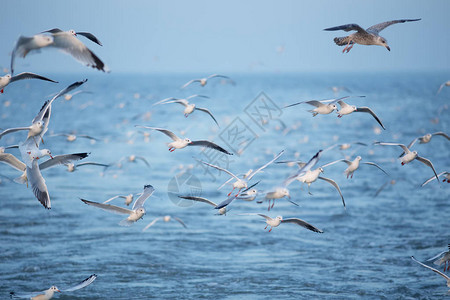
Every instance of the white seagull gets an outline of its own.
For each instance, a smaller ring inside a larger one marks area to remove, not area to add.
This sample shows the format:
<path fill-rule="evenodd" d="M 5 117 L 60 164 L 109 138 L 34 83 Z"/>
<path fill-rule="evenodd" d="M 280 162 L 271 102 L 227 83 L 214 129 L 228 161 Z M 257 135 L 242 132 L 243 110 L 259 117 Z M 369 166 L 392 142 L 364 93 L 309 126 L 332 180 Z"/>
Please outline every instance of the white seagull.
<path fill-rule="evenodd" d="M 373 117 L 380 125 L 383 129 L 386 129 L 379 118 L 376 115 L 369 107 L 358 107 L 351 105 L 349 105 L 341 100 L 338 101 L 339 105 L 340 103 L 341 109 L 337 112 L 338 114 L 338 118 L 340 118 L 344 115 L 346 115 L 350 114 L 354 112 L 362 112 L 371 114 Z"/>
<path fill-rule="evenodd" d="M 198 146 L 210 148 L 224 153 L 228 155 L 234 155 L 231 153 L 219 146 L 214 143 L 205 140 L 193 141 L 187 138 L 182 139 L 177 136 L 172 132 L 168 130 L 159 128 L 137 125 L 134 126 L 136 127 L 144 128 L 154 130 L 161 132 L 171 138 L 174 142 L 168 143 L 169 151 L 172 152 L 176 149 L 181 149 L 187 146 Z"/>
<path fill-rule="evenodd" d="M 169 215 L 165 216 L 156 218 L 145 227 L 144 227 L 142 231 L 146 231 L 149 227 L 153 226 L 157 221 L 161 220 L 165 222 L 168 222 L 172 220 L 176 220 L 178 222 L 185 228 L 187 228 L 187 227 L 183 221 L 179 218 L 177 217 L 173 217 Z"/>
<path fill-rule="evenodd" d="M 409 148 L 402 144 L 396 143 L 392 143 L 376 142 L 373 144 L 377 145 L 388 146 L 398 146 L 402 148 L 405 154 L 405 155 L 399 158 L 402 166 L 414 160 L 417 160 L 421 162 L 430 167 L 433 171 L 435 175 L 435 177 L 438 181 L 439 183 L 438 176 L 433 165 L 430 160 L 427 159 L 419 156 L 417 151 L 410 151 Z"/>
<path fill-rule="evenodd" d="M 441 84 L 437 92 L 438 95 L 444 87 L 446 87 L 450 86 L 450 80 L 448 81 L 447 81 Z"/>
<path fill-rule="evenodd" d="M 209 79 L 216 78 L 224 78 L 228 80 L 234 85 L 234 81 L 230 80 L 232 79 L 228 77 L 223 75 L 218 74 L 214 74 L 207 77 L 199 79 L 195 79 L 191 80 L 184 84 L 181 88 L 182 89 L 186 88 L 186 87 L 195 82 L 199 82 L 202 87 L 204 87 L 207 83 Z"/>
<path fill-rule="evenodd" d="M 264 194 L 264 200 L 268 200 L 268 211 L 274 207 L 275 201 L 276 199 L 280 199 L 286 197 L 288 198 L 291 203 L 297 206 L 299 205 L 292 201 L 291 200 L 290 191 L 285 187 L 277 187 L 273 189 L 273 190 L 265 192 L 260 192 Z M 262 203 L 264 201 L 260 200 L 262 201 L 258 201 L 258 203 Z M 272 204 L 271 206 L 271 202 L 272 200 Z"/>
<path fill-rule="evenodd" d="M 119 168 L 121 168 L 123 164 L 122 163 L 123 161 L 132 162 L 130 163 L 135 163 L 139 160 L 143 162 L 146 166 L 150 168 L 150 165 L 146 159 L 142 156 L 138 156 L 134 154 L 127 156 L 121 158 L 117 164 Z"/>
<path fill-rule="evenodd" d="M 132 194 L 130 194 L 125 196 L 121 195 L 117 195 L 103 202 L 103 203 L 107 203 L 115 199 L 120 198 L 125 199 L 125 205 L 129 206 L 133 201 L 134 195 Z"/>
<path fill-rule="evenodd" d="M 44 291 L 25 294 L 16 294 L 15 292 L 11 292 L 10 294 L 11 298 L 25 298 L 33 300 L 49 300 L 53 298 L 55 292 L 62 292 L 60 293 L 70 292 L 81 289 L 88 286 L 89 285 L 97 278 L 97 275 L 93 274 L 92 275 L 82 281 L 74 286 L 71 287 L 66 289 L 59 289 L 55 286 L 50 287 L 49 289 Z"/>
<path fill-rule="evenodd" d="M 277 227 L 282 223 L 294 223 L 305 228 L 314 232 L 321 233 L 323 233 L 323 231 L 301 219 L 297 218 L 291 218 L 285 219 L 284 220 L 282 216 L 277 216 L 276 218 L 272 218 L 263 214 L 256 214 L 258 215 L 264 218 L 265 218 L 267 226 L 263 229 L 268 229 L 266 228 L 270 226 L 269 232 L 271 232 L 273 228 L 273 227 Z"/>
<path fill-rule="evenodd" d="M 437 173 L 437 177 L 441 177 L 440 176 L 444 175 L 445 179 L 444 177 L 443 182 L 445 182 L 450 183 L 450 172 L 442 172 L 438 174 Z M 436 179 L 436 176 L 432 176 L 421 185 L 422 187 L 424 186 L 433 180 Z"/>
<path fill-rule="evenodd" d="M 354 44 L 369 45 L 377 45 L 385 47 L 389 52 L 390 49 L 385 38 L 379 36 L 379 32 L 380 32 L 387 27 L 394 24 L 400 23 L 418 21 L 422 19 L 402 19 L 400 20 L 394 20 L 381 23 L 374 25 L 370 27 L 365 30 L 357 24 L 349 24 L 323 29 L 326 31 L 330 31 L 343 30 L 347 32 L 350 31 L 357 31 L 357 32 L 345 37 L 338 37 L 334 38 L 334 42 L 339 46 L 343 46 L 346 45 L 342 52 L 348 51 L 347 53 L 350 51 Z"/>
<path fill-rule="evenodd" d="M 449 287 L 450 289 L 450 277 L 436 269 L 422 263 L 414 258 L 414 256 L 411 256 L 412 260 L 419 264 L 426 268 L 427 268 L 440 275 L 446 279 L 447 283 L 447 287 Z"/>
<path fill-rule="evenodd" d="M 220 127 L 217 121 L 211 112 L 211 111 L 205 108 L 198 107 L 193 103 L 189 103 L 188 99 L 195 97 L 204 97 L 206 96 L 197 95 L 193 95 L 185 99 L 173 98 L 173 97 L 165 99 L 162 100 L 157 103 L 154 105 L 163 104 L 177 103 L 182 105 L 185 107 L 184 112 L 184 116 L 187 117 L 196 110 L 201 111 L 206 113 L 213 119 L 216 124 Z"/>
<path fill-rule="evenodd" d="M 87 79 L 84 80 L 74 83 L 57 93 L 51 100 L 47 100 L 44 104 L 39 112 L 36 116 L 32 121 L 32 125 L 25 127 L 20 127 L 7 129 L 0 133 L 0 138 L 5 135 L 11 133 L 23 130 L 28 130 L 28 134 L 27 139 L 32 137 L 35 142 L 37 148 L 43 136 L 46 132 L 48 130 L 48 126 L 51 114 L 51 105 L 53 101 L 60 97 L 65 93 L 74 89 L 81 85 L 87 81 Z M 39 136 L 38 141 L 34 138 Z"/>
<path fill-rule="evenodd" d="M 19 80 L 28 79 L 38 79 L 55 83 L 59 83 L 58 82 L 40 75 L 28 72 L 24 72 L 14 76 L 11 76 L 11 74 L 7 74 L 4 76 L 0 77 L 0 93 L 4 93 L 4 88 L 11 83 L 12 83 Z"/>
<path fill-rule="evenodd" d="M 240 178 L 236 175 L 224 168 L 205 162 L 199 160 L 199 162 L 216 169 L 220 171 L 222 171 L 228 174 L 237 180 L 233 183 L 233 187 L 232 191 L 227 195 L 230 196 L 232 192 L 236 189 L 240 190 L 236 193 L 236 197 L 237 197 L 242 189 L 244 189 L 248 188 L 248 182 L 258 173 L 274 162 L 276 160 L 284 153 L 284 149 L 281 152 L 277 154 L 274 158 L 259 168 L 254 171 L 252 171 L 249 175 L 244 177 L 245 178 Z"/>
<path fill-rule="evenodd" d="M 154 190 L 153 186 L 149 185 L 145 185 L 144 190 L 141 196 L 135 201 L 131 210 L 117 206 L 113 205 L 95 202 L 83 199 L 79 199 L 86 204 L 94 206 L 113 213 L 129 215 L 127 218 L 118 223 L 122 226 L 129 226 L 140 219 L 145 215 L 146 211 L 144 207 L 145 201 L 153 194 Z"/>
<path fill-rule="evenodd" d="M 433 261 L 434 264 L 440 266 L 443 264 L 444 264 L 444 272 L 450 270 L 450 244 L 448 244 L 448 251 L 446 251 L 442 252 L 435 256 L 427 260 L 428 261 Z M 448 267 L 447 265 L 448 263 Z"/>
<path fill-rule="evenodd" d="M 446 138 L 448 140 L 450 140 L 450 136 L 443 132 L 436 132 L 434 133 L 428 133 L 420 137 L 418 137 L 414 139 L 408 144 L 407 148 L 409 148 L 410 149 L 418 140 L 419 142 L 419 144 L 425 144 L 430 142 L 433 136 L 442 136 Z M 404 155 L 404 152 L 402 152 L 402 154 L 400 156 Z"/>
<path fill-rule="evenodd" d="M 25 37 L 21 36 L 17 42 L 12 54 L 11 63 L 11 72 L 14 72 L 14 60 L 16 55 L 24 58 L 31 51 L 41 49 L 41 48 L 52 47 L 59 49 L 75 58 L 76 60 L 85 65 L 105 72 L 109 72 L 108 67 L 89 49 L 81 41 L 76 38 L 77 35 L 82 35 L 94 42 L 101 45 L 98 39 L 93 34 L 85 32 L 75 32 L 74 30 L 64 31 L 57 28 L 42 32 L 52 34 L 46 38 L 43 38 L 44 35 L 40 34 L 32 37 Z M 39 39 L 39 43 L 35 42 Z"/>
<path fill-rule="evenodd" d="M 215 203 L 207 199 L 202 197 L 192 196 L 178 196 L 178 197 L 183 199 L 196 201 L 198 202 L 202 202 L 208 204 L 212 206 L 216 209 L 218 209 L 218 214 L 221 215 L 226 215 L 227 209 L 227 205 L 220 207 Z M 232 197 L 233 200 L 236 197 Z M 229 199 L 225 200 L 226 201 Z"/>
<path fill-rule="evenodd" d="M 303 101 L 299 102 L 285 106 L 282 108 L 286 108 L 294 106 L 305 103 L 313 106 L 317 108 L 310 110 L 307 111 L 312 113 L 313 117 L 314 117 L 319 114 L 329 114 L 338 109 L 337 105 L 335 104 L 340 100 L 345 99 L 350 97 L 351 96 L 347 96 L 343 97 L 334 99 L 319 100 L 315 100 Z M 356 96 L 359 97 L 366 97 L 364 96 Z"/>
<path fill-rule="evenodd" d="M 353 161 L 348 161 L 350 160 L 343 159 L 336 161 L 336 162 L 340 161 L 345 162 L 348 166 L 346 170 L 344 172 L 348 179 L 349 177 L 352 178 L 353 178 L 353 173 L 358 169 L 360 165 L 360 161 L 362 160 L 361 156 L 357 156 Z M 371 162 L 361 162 L 364 164 L 373 166 L 379 169 L 387 175 L 388 175 L 380 166 L 375 163 Z"/>

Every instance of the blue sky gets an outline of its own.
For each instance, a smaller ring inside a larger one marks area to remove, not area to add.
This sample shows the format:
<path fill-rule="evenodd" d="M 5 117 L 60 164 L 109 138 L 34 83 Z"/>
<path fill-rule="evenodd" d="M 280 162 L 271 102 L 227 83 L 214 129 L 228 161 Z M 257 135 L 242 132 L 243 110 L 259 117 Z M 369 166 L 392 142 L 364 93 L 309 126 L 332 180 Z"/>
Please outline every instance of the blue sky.
<path fill-rule="evenodd" d="M 107 64 L 113 72 L 146 72 L 150 73 L 169 72 L 223 72 L 227 73 L 246 72 L 295 72 L 388 71 L 398 70 L 403 71 L 448 71 L 450 64 L 450 36 L 447 32 L 450 27 L 450 1 L 251 1 L 112 1 L 108 0 L 94 1 L 30 1 L 3 1 L 0 13 L 0 25 L 3 29 L 0 47 L 0 66 L 9 66 L 10 54 L 15 42 L 20 35 L 28 36 L 56 27 L 65 30 L 88 31 L 93 33 L 105 44 L 102 48 L 80 36 L 82 41 Z M 325 32 L 324 28 L 350 23 L 357 23 L 365 28 L 384 21 L 403 18 L 423 18 L 418 22 L 393 25 L 381 33 L 387 40 L 391 48 L 391 53 L 379 46 L 355 46 L 348 55 L 340 53 L 343 48 L 335 45 L 332 39 L 336 36 L 345 36 L 346 32 Z M 92 72 L 57 50 L 48 50 L 17 61 L 17 71 L 48 72 Z"/>

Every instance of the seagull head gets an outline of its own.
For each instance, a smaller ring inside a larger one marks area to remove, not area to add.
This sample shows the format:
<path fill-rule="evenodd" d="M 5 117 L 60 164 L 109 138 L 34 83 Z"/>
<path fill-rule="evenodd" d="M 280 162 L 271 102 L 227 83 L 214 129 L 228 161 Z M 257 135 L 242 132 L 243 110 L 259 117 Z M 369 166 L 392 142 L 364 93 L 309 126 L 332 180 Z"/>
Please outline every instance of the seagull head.
<path fill-rule="evenodd" d="M 73 36 L 77 36 L 76 32 L 72 29 L 68 31 L 70 32 L 69 33 L 73 35 Z"/>
<path fill-rule="evenodd" d="M 357 155 L 356 160 L 360 161 L 362 159 L 361 156 L 358 156 Z"/>
<path fill-rule="evenodd" d="M 333 103 L 334 104 L 329 104 L 329 106 L 333 111 L 338 109 L 337 105 Z"/>
<path fill-rule="evenodd" d="M 37 127 L 41 129 L 44 127 L 44 122 L 41 120 L 40 120 L 36 122 Z"/>
<path fill-rule="evenodd" d="M 380 36 L 379 36 L 377 40 L 377 44 L 384 47 L 389 51 L 390 51 L 390 48 L 387 43 L 386 39 Z"/>
<path fill-rule="evenodd" d="M 191 144 L 192 142 L 189 138 L 185 138 L 184 140 L 187 144 Z"/>
<path fill-rule="evenodd" d="M 61 292 L 56 286 L 52 286 L 49 290 L 53 292 Z"/>
<path fill-rule="evenodd" d="M 318 170 L 322 173 L 324 173 L 324 169 L 321 167 L 319 167 Z"/>
<path fill-rule="evenodd" d="M 53 158 L 53 157 L 50 150 L 48 149 L 44 149 L 42 150 L 42 154 L 43 156 L 47 155 L 51 157 L 52 160 Z"/>
<path fill-rule="evenodd" d="M 275 219 L 282 221 L 283 219 L 283 217 L 281 216 L 277 216 Z"/>
<path fill-rule="evenodd" d="M 9 80 L 11 79 L 11 74 L 6 74 L 6 75 L 2 77 Z"/>

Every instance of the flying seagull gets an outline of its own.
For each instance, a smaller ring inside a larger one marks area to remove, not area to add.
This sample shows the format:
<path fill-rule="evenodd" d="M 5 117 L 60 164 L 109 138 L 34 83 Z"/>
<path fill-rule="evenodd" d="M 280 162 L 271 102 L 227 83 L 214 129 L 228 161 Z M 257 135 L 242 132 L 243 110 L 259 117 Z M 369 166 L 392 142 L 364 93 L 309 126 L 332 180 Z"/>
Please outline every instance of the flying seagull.
<path fill-rule="evenodd" d="M 348 51 L 347 53 L 350 51 L 354 44 L 369 45 L 377 45 L 385 47 L 389 52 L 390 49 L 385 38 L 379 36 L 379 32 L 380 32 L 387 27 L 394 24 L 400 23 L 418 21 L 422 19 L 403 19 L 397 20 L 389 21 L 374 25 L 370 27 L 365 30 L 357 24 L 349 24 L 323 29 L 326 31 L 332 31 L 343 30 L 347 32 L 350 31 L 357 31 L 357 32 L 345 37 L 338 37 L 334 38 L 334 42 L 339 46 L 346 46 L 342 52 Z"/>

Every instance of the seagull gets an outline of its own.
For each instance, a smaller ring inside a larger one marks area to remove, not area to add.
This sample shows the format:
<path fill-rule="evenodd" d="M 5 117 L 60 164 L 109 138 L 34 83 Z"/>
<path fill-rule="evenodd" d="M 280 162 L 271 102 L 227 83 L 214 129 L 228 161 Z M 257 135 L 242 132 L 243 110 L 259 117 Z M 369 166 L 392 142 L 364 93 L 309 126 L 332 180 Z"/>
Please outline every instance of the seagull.
<path fill-rule="evenodd" d="M 376 145 L 389 146 L 400 146 L 403 150 L 405 153 L 405 155 L 399 158 L 402 166 L 406 164 L 407 164 L 415 159 L 421 162 L 430 167 L 433 171 L 435 175 L 435 178 L 439 181 L 434 167 L 430 160 L 427 159 L 419 156 L 417 151 L 410 151 L 409 148 L 402 144 L 396 143 L 392 143 L 377 142 L 373 143 Z"/>
<path fill-rule="evenodd" d="M 58 82 L 40 75 L 28 72 L 24 72 L 14 76 L 11 76 L 11 74 L 7 74 L 4 76 L 0 77 L 0 93 L 4 93 L 4 88 L 11 83 L 12 83 L 19 80 L 28 79 L 38 79 L 55 83 L 59 83 Z"/>
<path fill-rule="evenodd" d="M 450 244 L 448 244 L 448 251 L 446 251 L 442 252 L 435 256 L 427 260 L 428 261 L 433 261 L 434 264 L 439 266 L 443 264 L 444 264 L 444 272 L 450 270 Z"/>
<path fill-rule="evenodd" d="M 184 116 L 187 117 L 196 110 L 204 112 L 208 114 L 213 119 L 216 124 L 220 127 L 217 121 L 209 109 L 197 107 L 196 104 L 190 104 L 188 100 L 189 99 L 193 97 L 198 97 L 202 95 L 193 95 L 184 99 L 180 99 L 171 97 L 171 98 L 164 99 L 155 104 L 155 105 L 160 104 L 164 104 L 177 103 L 182 105 L 185 107 L 184 112 Z"/>
<path fill-rule="evenodd" d="M 73 56 L 76 60 L 85 65 L 105 72 L 109 72 L 108 67 L 89 49 L 81 41 L 76 38 L 77 35 L 82 35 L 101 46 L 103 45 L 100 42 L 93 34 L 86 32 L 76 32 L 73 30 L 65 31 L 56 28 L 42 32 L 52 34 L 46 38 L 41 34 L 31 37 L 25 37 L 21 36 L 17 42 L 12 54 L 11 63 L 11 73 L 14 69 L 14 61 L 16 54 L 24 58 L 31 51 L 49 47 L 57 48 L 64 52 Z"/>
<path fill-rule="evenodd" d="M 344 115 L 350 114 L 354 112 L 361 112 L 370 113 L 383 129 L 386 129 L 379 118 L 376 115 L 370 108 L 366 107 L 358 107 L 351 105 L 349 105 L 341 100 L 338 101 L 339 105 L 340 103 L 341 109 L 337 112 L 338 114 L 338 118 L 340 118 Z"/>
<path fill-rule="evenodd" d="M 282 216 L 277 216 L 276 218 L 272 218 L 263 214 L 256 214 L 266 219 L 266 225 L 265 229 L 270 226 L 269 232 L 271 232 L 273 228 L 273 227 L 277 227 L 282 223 L 294 223 L 305 228 L 314 232 L 321 233 L 323 233 L 323 231 L 310 224 L 303 220 L 296 218 L 291 218 L 285 219 L 284 220 Z"/>
<path fill-rule="evenodd" d="M 220 207 L 215 203 L 207 199 L 202 197 L 190 196 L 178 196 L 178 197 L 183 199 L 196 201 L 198 202 L 202 202 L 208 204 L 212 206 L 216 209 L 218 209 L 218 214 L 221 215 L 226 215 L 227 209 L 227 205 Z M 234 197 L 230 198 L 232 199 L 236 198 Z M 229 199 L 225 200 L 226 201 Z"/>
<path fill-rule="evenodd" d="M 87 78 L 85 80 L 73 83 L 64 89 L 59 92 L 50 100 L 46 101 L 39 112 L 36 116 L 32 121 L 32 125 L 27 127 L 20 127 L 7 129 L 0 133 L 0 138 L 5 135 L 11 133 L 23 130 L 28 130 L 27 140 L 32 137 L 35 142 L 37 148 L 40 142 L 40 141 L 47 130 L 50 118 L 51 112 L 51 105 L 53 101 L 60 97 L 65 93 L 74 89 L 81 85 L 87 81 Z M 36 137 L 39 136 L 38 142 L 33 138 Z"/>
<path fill-rule="evenodd" d="M 153 194 L 154 190 L 153 186 L 149 185 L 145 185 L 144 190 L 141 196 L 135 201 L 131 210 L 117 206 L 113 205 L 95 202 L 83 199 L 79 199 L 86 204 L 94 206 L 102 209 L 108 211 L 118 214 L 125 214 L 130 216 L 118 223 L 122 226 L 129 226 L 140 219 L 145 215 L 146 211 L 143 206 L 148 197 L 149 197 Z"/>
<path fill-rule="evenodd" d="M 417 138 L 413 139 L 407 147 L 407 148 L 411 148 L 419 139 L 419 144 L 425 144 L 430 142 L 433 136 L 442 136 L 446 138 L 448 140 L 450 140 L 450 136 L 443 132 L 437 132 L 433 133 L 429 133 Z M 402 152 L 402 154 L 400 156 L 404 155 L 404 152 Z"/>
<path fill-rule="evenodd" d="M 450 86 L 450 80 L 448 81 L 447 81 L 441 84 L 440 88 L 438 89 L 437 94 L 439 94 L 443 88 L 443 87 L 447 87 Z"/>
<path fill-rule="evenodd" d="M 172 217 L 168 215 L 163 217 L 158 217 L 156 218 L 145 227 L 144 227 L 142 231 L 146 231 L 149 227 L 153 226 L 157 221 L 162 220 L 165 222 L 168 222 L 172 220 L 173 219 L 177 221 L 185 228 L 187 228 L 187 227 L 183 221 L 180 218 L 176 217 Z"/>
<path fill-rule="evenodd" d="M 122 166 L 122 161 L 126 160 L 126 161 L 130 162 L 135 163 L 138 161 L 136 160 L 140 160 L 148 167 L 150 167 L 150 165 L 147 160 L 143 157 L 132 154 L 132 155 L 121 158 L 117 164 L 118 164 L 119 168 L 123 167 Z"/>
<path fill-rule="evenodd" d="M 286 187 L 276 187 L 275 189 L 271 191 L 265 192 L 264 199 L 265 200 L 267 200 L 269 205 L 268 207 L 268 211 L 272 208 L 273 208 L 275 203 L 275 199 L 280 199 L 286 197 L 288 198 L 291 203 L 298 206 L 299 205 L 289 199 L 291 199 L 290 192 Z M 270 203 L 272 200 L 272 206 Z"/>
<path fill-rule="evenodd" d="M 76 138 L 85 138 L 90 140 L 95 143 L 98 139 L 88 135 L 79 135 L 64 133 L 58 133 L 50 135 L 53 136 L 64 136 L 68 142 L 72 142 L 76 140 L 78 139 Z"/>
<path fill-rule="evenodd" d="M 67 167 L 67 171 L 69 172 L 73 172 L 77 170 L 77 168 L 88 165 L 96 166 L 100 166 L 106 168 L 107 168 L 111 165 L 105 164 L 104 164 L 93 162 L 85 162 L 77 164 L 76 165 L 70 162 L 69 162 L 65 164 Z"/>
<path fill-rule="evenodd" d="M 426 268 L 427 268 L 440 275 L 446 279 L 447 283 L 447 287 L 450 287 L 450 277 L 449 277 L 445 274 L 436 269 L 422 263 L 415 259 L 414 256 L 411 256 L 412 260 L 419 264 Z"/>
<path fill-rule="evenodd" d="M 351 96 L 346 96 L 339 98 L 335 99 L 317 100 L 312 100 L 299 102 L 285 106 L 282 108 L 286 108 L 294 106 L 305 103 L 316 107 L 315 109 L 309 110 L 307 111 L 312 113 L 313 117 L 314 117 L 319 114 L 329 114 L 334 111 L 338 109 L 336 102 L 343 99 L 349 98 Z M 364 96 L 358 96 L 361 97 L 366 97 Z"/>
<path fill-rule="evenodd" d="M 88 286 L 89 285 L 97 278 L 97 275 L 93 274 L 92 275 L 85 279 L 81 282 L 76 285 L 66 289 L 59 289 L 55 286 L 50 287 L 49 289 L 41 292 L 37 292 L 26 294 L 17 294 L 14 292 L 10 292 L 11 299 L 12 298 L 25 298 L 33 300 L 48 300 L 53 298 L 55 292 L 62 292 L 60 293 L 70 292 L 81 289 Z"/>
<path fill-rule="evenodd" d="M 233 183 L 233 187 L 232 191 L 227 195 L 230 196 L 232 192 L 236 189 L 240 190 L 237 192 L 236 197 L 238 196 L 242 189 L 244 189 L 248 188 L 248 182 L 258 173 L 274 162 L 276 160 L 284 153 L 284 150 L 283 150 L 279 153 L 271 160 L 264 165 L 254 171 L 253 171 L 248 175 L 243 178 L 240 178 L 236 175 L 224 168 L 205 162 L 199 160 L 199 162 L 216 169 L 220 171 L 222 171 L 228 174 L 237 180 Z"/>
<path fill-rule="evenodd" d="M 334 38 L 334 42 L 339 46 L 343 46 L 346 45 L 342 52 L 348 51 L 347 53 L 350 51 L 354 44 L 369 45 L 377 45 L 385 47 L 389 52 L 390 49 L 385 38 L 379 36 L 379 32 L 380 32 L 387 27 L 394 24 L 400 23 L 418 21 L 422 19 L 402 19 L 400 20 L 395 20 L 389 21 L 374 25 L 370 27 L 365 30 L 357 24 L 349 24 L 323 29 L 326 31 L 330 31 L 343 30 L 347 32 L 350 31 L 357 31 L 357 32 L 345 37 L 338 37 Z"/>
<path fill-rule="evenodd" d="M 351 148 L 352 144 L 364 146 L 368 146 L 367 144 L 360 142 L 354 142 L 350 143 L 346 143 L 340 144 L 338 146 L 340 151 L 341 150 L 346 150 L 350 148 Z"/>
<path fill-rule="evenodd" d="M 208 80 L 214 78 L 224 78 L 230 80 L 230 82 L 234 85 L 234 81 L 231 80 L 232 79 L 226 76 L 217 74 L 213 74 L 205 78 L 191 80 L 184 84 L 181 88 L 182 89 L 186 88 L 186 87 L 195 82 L 199 82 L 202 87 L 204 87 L 207 83 Z"/>
<path fill-rule="evenodd" d="M 69 154 L 53 156 L 52 158 L 38 165 L 41 171 L 58 165 L 70 163 L 72 161 L 80 160 L 86 158 L 90 153 L 75 153 L 73 154 Z M 7 164 L 12 167 L 24 173 L 19 177 L 13 180 L 16 182 L 22 184 L 28 183 L 27 175 L 26 171 L 27 167 L 26 164 L 21 161 L 13 155 L 9 153 L 5 153 L 0 151 L 0 162 Z"/>
<path fill-rule="evenodd" d="M 103 202 L 103 203 L 107 203 L 117 198 L 121 198 L 125 199 L 125 205 L 129 206 L 133 201 L 134 195 L 132 194 L 130 194 L 125 196 L 119 195 L 112 197 L 109 199 Z"/>
<path fill-rule="evenodd" d="M 438 174 L 437 175 L 438 178 L 439 177 L 443 175 L 444 175 L 445 179 L 444 177 L 443 182 L 445 182 L 450 183 L 450 172 L 442 172 Z M 427 180 L 421 185 L 422 187 L 429 183 L 431 181 L 435 179 L 436 179 L 436 176 L 433 176 Z"/>
<path fill-rule="evenodd" d="M 360 165 L 360 161 L 362 160 L 361 156 L 357 156 L 353 161 L 350 161 L 345 159 L 337 160 L 340 161 L 345 162 L 348 166 L 348 167 L 344 172 L 348 179 L 349 177 L 352 178 L 353 178 L 353 173 L 358 169 Z M 386 174 L 387 175 L 388 175 L 380 166 L 375 163 L 371 162 L 361 162 L 364 164 L 370 165 L 376 167 Z"/>
<path fill-rule="evenodd" d="M 170 143 L 168 143 L 170 153 L 171 152 L 172 152 L 176 149 L 181 149 L 186 147 L 187 146 L 198 146 L 210 148 L 224 153 L 228 155 L 233 155 L 233 153 L 231 153 L 219 146 L 211 142 L 205 140 L 193 141 L 187 138 L 182 139 L 177 136 L 172 132 L 168 130 L 160 128 L 151 127 L 138 125 L 135 125 L 135 127 L 150 129 L 159 131 L 168 136 L 174 141 Z"/>
<path fill-rule="evenodd" d="M 93 93 L 89 91 L 79 90 L 81 91 L 77 91 L 71 94 L 70 93 L 66 93 L 64 96 L 64 98 L 66 101 L 70 101 L 72 98 L 78 94 L 84 93 L 88 94 L 92 94 Z"/>
<path fill-rule="evenodd" d="M 339 193 L 343 204 L 344 208 L 346 207 L 345 201 L 340 189 L 337 183 L 332 179 L 320 176 L 320 173 L 323 173 L 325 167 L 332 165 L 340 161 L 340 160 L 329 163 L 322 166 L 316 169 L 311 170 L 315 165 L 318 161 L 322 152 L 322 149 L 313 156 L 308 163 L 304 163 L 298 162 L 300 169 L 293 175 L 292 175 L 285 180 L 284 185 L 286 186 L 290 185 L 293 181 L 297 180 L 308 185 L 308 194 L 312 195 L 310 191 L 310 185 L 318 179 L 320 179 L 329 183 L 334 186 Z"/>

